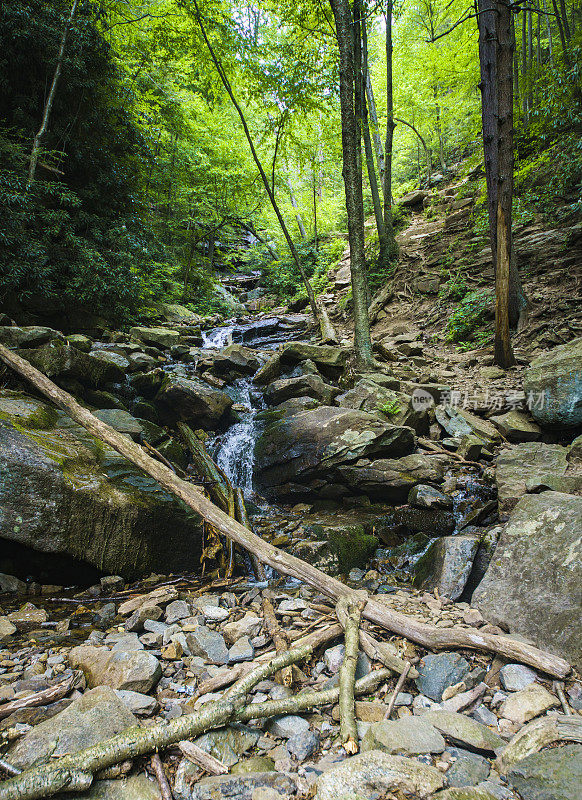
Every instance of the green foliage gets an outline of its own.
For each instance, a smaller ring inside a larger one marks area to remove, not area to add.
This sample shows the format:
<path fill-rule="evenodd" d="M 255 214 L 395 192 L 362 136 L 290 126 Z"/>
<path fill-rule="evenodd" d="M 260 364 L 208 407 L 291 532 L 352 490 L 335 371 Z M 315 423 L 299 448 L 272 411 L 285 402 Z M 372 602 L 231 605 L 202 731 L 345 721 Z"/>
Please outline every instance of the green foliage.
<path fill-rule="evenodd" d="M 477 341 L 477 329 L 488 319 L 492 317 L 492 295 L 488 289 L 467 294 L 450 316 L 446 328 L 446 339 L 456 343 Z"/>
<path fill-rule="evenodd" d="M 379 407 L 379 411 L 383 414 L 387 416 L 393 416 L 399 413 L 401 409 L 400 403 L 396 397 L 391 400 L 386 402 Z"/>

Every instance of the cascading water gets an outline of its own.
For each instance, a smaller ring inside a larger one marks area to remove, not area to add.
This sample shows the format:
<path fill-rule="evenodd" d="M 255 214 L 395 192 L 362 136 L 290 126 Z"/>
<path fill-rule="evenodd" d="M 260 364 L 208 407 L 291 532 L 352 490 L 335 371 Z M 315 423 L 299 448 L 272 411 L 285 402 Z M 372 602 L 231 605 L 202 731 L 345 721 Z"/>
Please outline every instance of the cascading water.
<path fill-rule="evenodd" d="M 227 476 L 233 485 L 242 488 L 246 498 L 252 493 L 253 485 L 254 449 L 257 431 L 255 419 L 258 410 L 251 395 L 251 381 L 246 377 L 235 382 L 232 388 L 232 393 L 236 402 L 249 410 L 240 413 L 240 421 L 232 425 L 223 435 L 218 438 L 218 445 L 215 455 L 215 461 Z"/>
<path fill-rule="evenodd" d="M 203 349 L 220 349 L 232 343 L 235 326 L 225 326 L 206 331 L 201 332 L 202 340 L 202 345 Z"/>

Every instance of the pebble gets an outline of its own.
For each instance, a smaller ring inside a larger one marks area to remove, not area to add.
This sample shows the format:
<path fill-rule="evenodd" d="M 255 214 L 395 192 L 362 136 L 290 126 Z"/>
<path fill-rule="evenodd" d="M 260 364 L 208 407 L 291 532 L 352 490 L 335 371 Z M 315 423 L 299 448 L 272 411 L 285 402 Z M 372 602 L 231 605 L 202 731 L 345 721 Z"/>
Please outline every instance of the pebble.
<path fill-rule="evenodd" d="M 247 661 L 251 661 L 254 657 L 254 649 L 248 637 L 245 636 L 238 639 L 228 652 L 228 663 L 237 663 Z"/>
<path fill-rule="evenodd" d="M 538 675 L 532 669 L 520 664 L 505 664 L 500 671 L 501 683 L 504 689 L 510 692 L 520 691 L 536 681 Z"/>
<path fill-rule="evenodd" d="M 525 688 L 517 692 L 510 694 L 500 708 L 500 712 L 503 717 L 519 724 L 524 724 L 534 718 L 548 710 L 559 705 L 558 699 L 542 686 L 536 683 L 531 683 Z"/>
<path fill-rule="evenodd" d="M 308 730 L 294 734 L 288 739 L 286 746 L 290 754 L 298 761 L 303 761 L 313 755 L 317 750 L 319 746 L 319 735 L 313 731 Z"/>
<path fill-rule="evenodd" d="M 307 732 L 310 726 L 306 719 L 296 715 L 284 715 L 273 718 L 268 724 L 268 729 L 271 734 L 283 738 L 288 739 L 297 734 Z"/>

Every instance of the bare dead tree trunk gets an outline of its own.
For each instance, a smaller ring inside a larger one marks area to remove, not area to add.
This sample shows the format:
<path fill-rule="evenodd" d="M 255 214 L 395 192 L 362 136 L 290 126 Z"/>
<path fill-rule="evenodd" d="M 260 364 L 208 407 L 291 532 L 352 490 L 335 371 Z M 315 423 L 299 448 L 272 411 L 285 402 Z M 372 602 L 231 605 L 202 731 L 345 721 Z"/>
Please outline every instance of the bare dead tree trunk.
<path fill-rule="evenodd" d="M 293 186 L 291 180 L 291 178 L 287 175 L 287 181 L 291 203 L 295 211 L 295 215 L 298 226 L 302 240 L 307 240 L 307 235 L 305 227 L 300 213 L 298 204 L 294 194 Z"/>
<path fill-rule="evenodd" d="M 372 136 L 374 142 L 378 172 L 380 181 L 380 185 L 383 192 L 385 177 L 385 159 L 383 143 L 381 139 L 377 112 L 369 68 L 366 72 L 366 93 L 367 105 L 371 122 Z"/>
<path fill-rule="evenodd" d="M 42 140 L 46 132 L 62 68 L 67 40 L 68 36 L 76 11 L 78 0 L 73 0 L 70 12 L 63 28 L 59 50 L 53 78 L 47 99 L 45 103 L 41 125 L 34 138 L 30 158 L 29 169 L 26 188 L 27 192 L 34 181 Z"/>

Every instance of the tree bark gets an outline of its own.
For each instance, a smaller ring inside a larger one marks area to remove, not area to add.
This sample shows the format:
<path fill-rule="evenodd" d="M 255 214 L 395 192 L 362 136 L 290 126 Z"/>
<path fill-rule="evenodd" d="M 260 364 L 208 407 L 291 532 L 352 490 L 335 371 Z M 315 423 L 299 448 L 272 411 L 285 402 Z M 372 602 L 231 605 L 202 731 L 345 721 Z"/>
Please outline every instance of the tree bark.
<path fill-rule="evenodd" d="M 392 28 L 393 0 L 386 0 L 386 16 L 385 20 L 386 28 L 385 40 L 386 52 L 386 81 L 387 101 L 386 105 L 387 117 L 385 148 L 385 177 L 383 189 L 384 193 L 384 220 L 388 245 L 388 257 L 393 258 L 398 254 L 394 237 L 392 207 L 392 159 L 394 131 L 395 127 L 393 93 L 393 45 Z"/>
<path fill-rule="evenodd" d="M 300 259 L 282 214 L 273 194 L 269 181 L 255 148 L 244 114 L 234 94 L 232 87 L 216 54 L 208 38 L 202 19 L 198 5 L 197 0 L 193 0 L 197 21 L 213 62 L 225 89 L 241 121 L 246 138 L 254 161 L 261 177 L 264 187 L 277 218 L 294 260 L 298 268 L 306 289 L 314 320 L 319 321 L 322 335 L 324 341 L 337 341 L 337 337 L 329 319 L 326 314 L 317 303 L 312 287 Z"/>
<path fill-rule="evenodd" d="M 367 105 L 371 121 L 372 135 L 374 143 L 380 184 L 382 191 L 384 190 L 385 174 L 385 160 L 384 149 L 380 132 L 376 106 L 374 96 L 369 68 L 366 73 L 366 91 Z"/>
<path fill-rule="evenodd" d="M 26 188 L 28 192 L 35 179 L 36 169 L 42 141 L 47 129 L 50 116 L 62 68 L 67 40 L 68 36 L 76 11 L 78 0 L 73 0 L 70 12 L 63 29 L 57 60 L 49 93 L 45 103 L 41 125 L 34 138 L 30 158 L 29 169 Z"/>
<path fill-rule="evenodd" d="M 497 143 L 499 172 L 497 198 L 497 259 L 495 287 L 496 295 L 495 318 L 495 362 L 505 369 L 516 364 L 511 344 L 509 311 L 512 249 L 512 213 L 514 156 L 513 151 L 513 78 L 512 74 L 513 62 L 514 40 L 512 33 L 510 6 L 504 2 L 498 2 L 497 27 L 498 124 Z"/>
<path fill-rule="evenodd" d="M 265 541 L 230 517 L 207 498 L 193 485 L 181 479 L 163 464 L 149 457 L 140 446 L 96 417 L 24 359 L 0 344 L 0 360 L 28 381 L 40 392 L 96 437 L 110 446 L 157 481 L 163 487 L 199 514 L 219 531 L 256 556 L 261 562 L 286 575 L 296 577 L 337 601 L 341 596 L 352 596 L 352 590 L 340 581 L 322 572 L 315 567 Z M 507 636 L 491 634 L 472 629 L 454 628 L 446 629 L 422 623 L 405 614 L 395 611 L 379 599 L 369 598 L 362 614 L 366 619 L 430 649 L 439 649 L 455 647 L 489 651 L 527 664 L 558 678 L 564 678 L 570 671 L 570 666 L 565 660 Z"/>
<path fill-rule="evenodd" d="M 547 4 L 547 0 L 543 0 L 543 7 L 546 24 L 550 62 L 552 66 L 554 65 L 553 50 L 553 43 L 550 17 L 548 13 Z"/>
<path fill-rule="evenodd" d="M 362 364 L 371 366 L 374 362 L 372 350 L 368 312 L 364 232 L 364 216 L 361 171 L 358 170 L 358 152 L 360 140 L 354 102 L 354 48 L 353 19 L 348 0 L 329 0 L 334 15 L 340 58 L 340 103 L 341 107 L 343 176 L 344 181 L 348 222 L 348 236 L 350 248 L 350 261 L 352 292 L 354 311 L 354 341 L 356 360 Z"/>
<path fill-rule="evenodd" d="M 345 651 L 339 674 L 339 700 L 340 722 L 340 735 L 343 746 L 348 755 L 355 755 L 358 751 L 358 734 L 355 713 L 354 683 L 359 650 L 359 628 L 362 610 L 366 600 L 355 602 L 347 598 L 341 598 L 338 602 L 338 609 L 337 616 L 344 629 Z"/>

